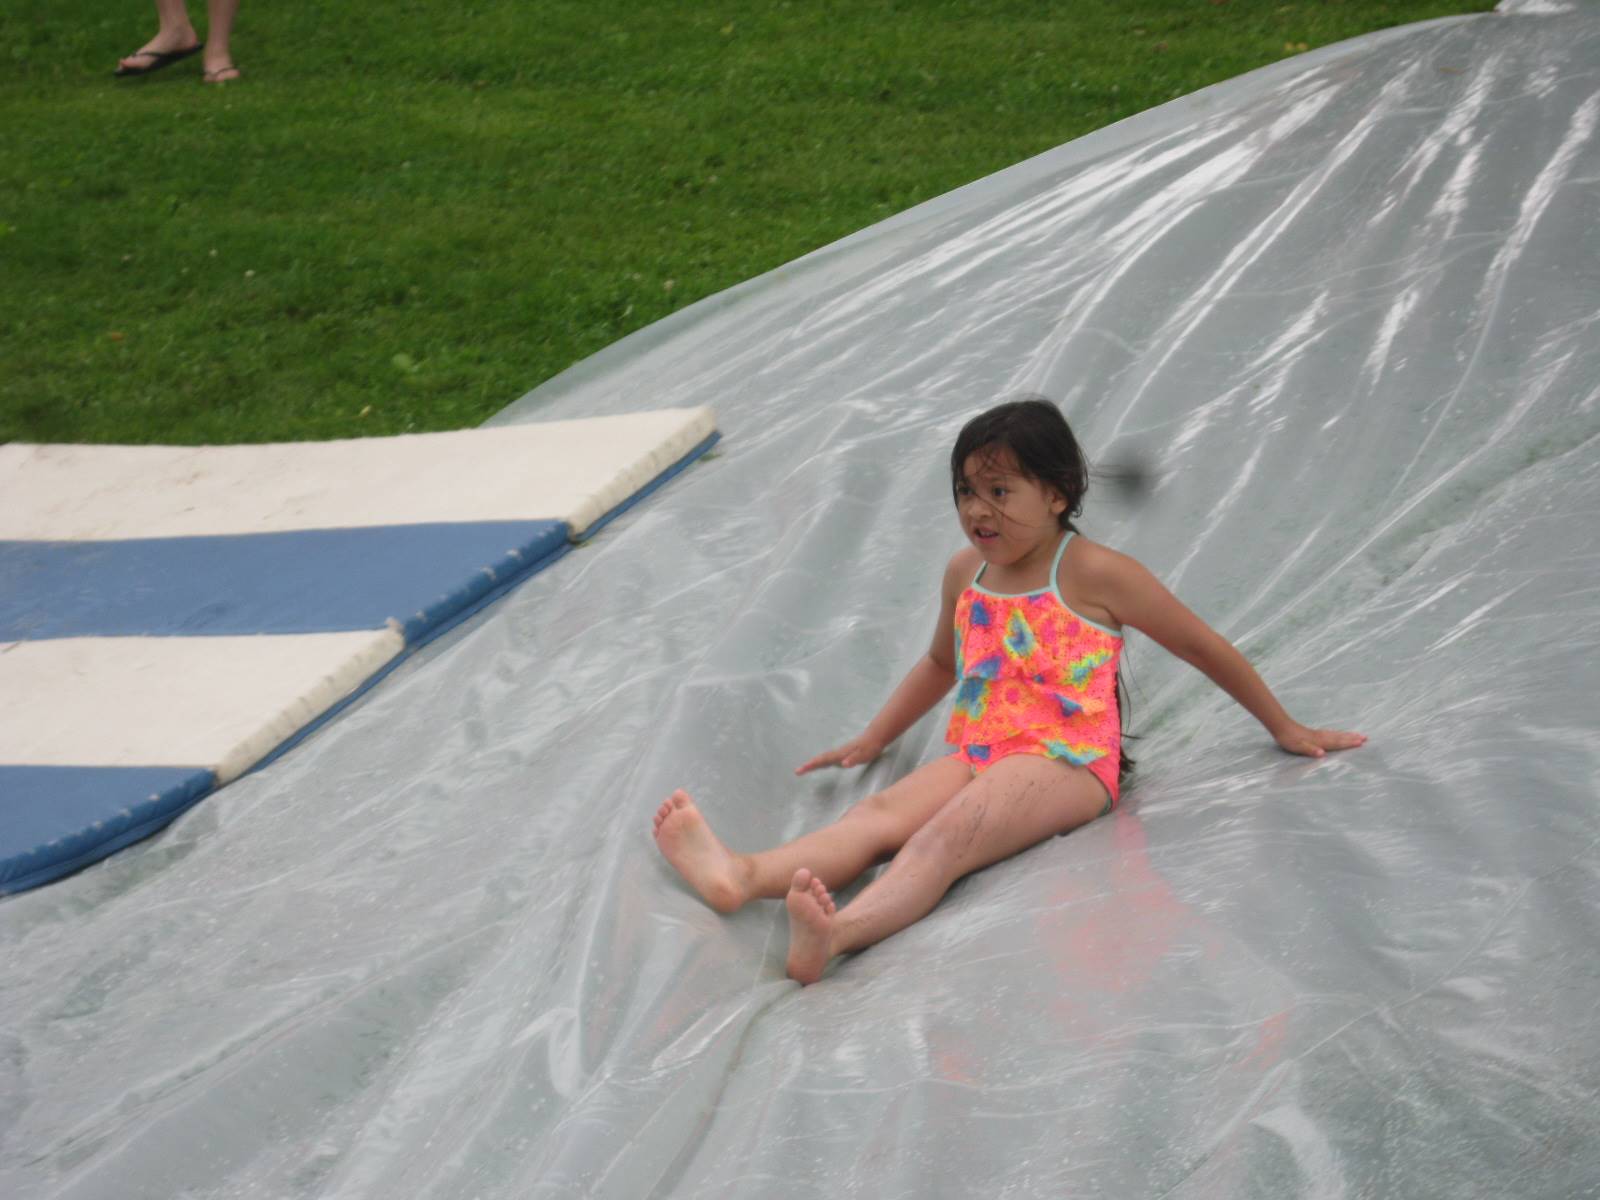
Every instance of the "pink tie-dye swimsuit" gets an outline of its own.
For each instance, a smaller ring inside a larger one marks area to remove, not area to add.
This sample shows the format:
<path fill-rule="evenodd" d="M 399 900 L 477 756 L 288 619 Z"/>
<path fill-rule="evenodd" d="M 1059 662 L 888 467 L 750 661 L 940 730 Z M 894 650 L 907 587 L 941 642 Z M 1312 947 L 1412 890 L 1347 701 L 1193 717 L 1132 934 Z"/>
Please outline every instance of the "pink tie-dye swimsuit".
<path fill-rule="evenodd" d="M 1070 531 L 1054 555 L 1047 588 L 1023 594 L 1001 595 L 980 587 L 983 567 L 959 597 L 954 618 L 958 690 L 945 741 L 957 747 L 955 756 L 980 771 L 1008 756 L 1021 753 L 1044 756 L 1087 768 L 1104 784 L 1113 805 L 1119 795 L 1120 723 L 1115 687 L 1122 635 L 1075 614 L 1061 597 L 1056 579 Z"/>

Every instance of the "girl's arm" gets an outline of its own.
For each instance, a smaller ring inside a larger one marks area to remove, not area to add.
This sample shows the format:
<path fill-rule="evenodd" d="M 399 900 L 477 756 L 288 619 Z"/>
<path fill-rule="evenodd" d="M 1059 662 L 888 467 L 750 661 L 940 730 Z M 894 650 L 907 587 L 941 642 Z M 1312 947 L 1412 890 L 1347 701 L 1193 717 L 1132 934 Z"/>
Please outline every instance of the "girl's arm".
<path fill-rule="evenodd" d="M 1086 556 L 1083 580 L 1121 624 L 1140 630 L 1175 655 L 1200 669 L 1257 719 L 1286 751 L 1321 758 L 1325 751 L 1352 748 L 1365 743 L 1365 735 L 1352 732 L 1311 728 L 1300 724 L 1289 715 L 1251 665 L 1235 647 L 1196 616 L 1135 559 L 1097 545 L 1093 556 Z"/>
<path fill-rule="evenodd" d="M 955 605 L 965 579 L 975 571 L 976 551 L 965 550 L 956 554 L 947 565 L 941 591 L 941 611 L 929 650 L 917 662 L 863 732 L 844 744 L 814 757 L 795 770 L 800 775 L 825 766 L 853 767 L 871 762 L 946 695 L 955 682 L 953 627 Z"/>

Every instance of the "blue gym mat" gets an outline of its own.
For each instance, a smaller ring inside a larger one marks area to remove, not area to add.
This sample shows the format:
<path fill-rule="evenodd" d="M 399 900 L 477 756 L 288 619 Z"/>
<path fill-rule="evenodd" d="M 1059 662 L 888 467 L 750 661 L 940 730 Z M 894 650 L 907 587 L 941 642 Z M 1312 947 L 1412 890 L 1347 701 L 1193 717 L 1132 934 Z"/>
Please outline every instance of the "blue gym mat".
<path fill-rule="evenodd" d="M 0 457 L 0 501 L 6 502 L 5 532 L 77 532 L 88 536 L 0 539 L 0 875 L 0 894 L 36 887 L 153 833 L 219 785 L 285 748 L 381 677 L 408 652 L 552 561 L 700 456 L 718 437 L 709 409 L 564 423 L 554 435 L 534 425 L 511 437 L 479 431 L 289 448 L 4 447 Z M 401 523 L 369 523 L 389 505 L 413 518 Z M 576 491 L 548 486 L 563 471 L 580 481 Z M 430 476 L 419 488 L 413 465 L 427 456 Z M 527 481 L 507 489 L 485 486 L 486 477 Z M 192 532 L 196 521 L 228 532 Z M 131 527 L 157 536 L 115 536 Z M 286 462 L 310 479 L 286 477 Z M 434 510 L 449 520 L 414 520 Z"/>

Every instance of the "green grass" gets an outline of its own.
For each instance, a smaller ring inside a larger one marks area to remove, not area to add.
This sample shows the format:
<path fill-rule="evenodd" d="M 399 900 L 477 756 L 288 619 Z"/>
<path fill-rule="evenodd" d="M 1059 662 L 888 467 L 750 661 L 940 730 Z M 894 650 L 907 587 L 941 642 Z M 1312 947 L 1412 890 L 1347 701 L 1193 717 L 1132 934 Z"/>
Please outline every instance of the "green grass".
<path fill-rule="evenodd" d="M 1346 0 L 1288 4 L 1227 0 L 1080 0 L 1074 4 L 949 2 L 613 3 L 608 0 L 391 0 L 316 7 L 243 2 L 233 44 L 246 81 L 219 89 L 200 85 L 198 57 L 142 81 L 113 81 L 110 68 L 154 31 L 151 7 L 61 0 L 8 21 L 0 98 L 0 440 L 206 443 L 332 437 L 471 426 L 577 360 L 666 314 L 919 202 L 1138 111 L 1296 52 L 1388 25 L 1492 7 L 1492 3 Z"/>

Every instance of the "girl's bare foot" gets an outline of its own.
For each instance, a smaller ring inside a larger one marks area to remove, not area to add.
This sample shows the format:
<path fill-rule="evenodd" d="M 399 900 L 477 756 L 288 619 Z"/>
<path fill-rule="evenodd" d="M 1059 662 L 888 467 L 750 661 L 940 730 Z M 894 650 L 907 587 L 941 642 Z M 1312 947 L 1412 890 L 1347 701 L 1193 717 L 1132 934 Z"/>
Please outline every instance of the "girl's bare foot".
<path fill-rule="evenodd" d="M 831 933 L 836 908 L 828 889 L 805 868 L 796 872 L 786 899 L 790 928 L 790 943 L 786 967 L 787 975 L 805 986 L 820 979 L 831 957 Z"/>
<path fill-rule="evenodd" d="M 749 898 L 743 886 L 737 858 L 715 835 L 687 793 L 679 788 L 657 811 L 654 818 L 654 834 L 658 847 L 669 862 L 712 908 L 721 913 L 733 913 Z"/>

